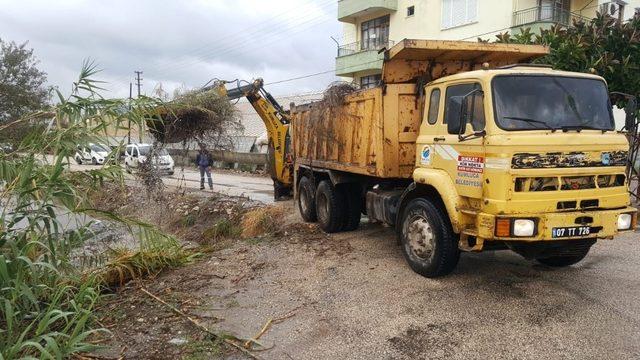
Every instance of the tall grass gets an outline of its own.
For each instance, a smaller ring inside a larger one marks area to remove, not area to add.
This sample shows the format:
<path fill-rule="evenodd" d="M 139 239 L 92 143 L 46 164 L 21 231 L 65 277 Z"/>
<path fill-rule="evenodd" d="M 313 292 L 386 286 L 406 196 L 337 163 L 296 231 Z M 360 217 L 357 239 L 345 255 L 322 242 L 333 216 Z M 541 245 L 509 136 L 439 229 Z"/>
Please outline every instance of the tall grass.
<path fill-rule="evenodd" d="M 108 266 L 135 269 L 133 275 L 142 273 L 142 268 L 177 264 L 183 254 L 178 242 L 147 225 L 119 218 L 113 214 L 99 213 L 89 205 L 88 192 L 99 188 L 104 181 L 123 181 L 121 168 L 115 164 L 107 164 L 100 169 L 82 172 L 69 172 L 68 167 L 78 145 L 102 142 L 109 129 L 123 128 L 130 123 L 142 129 L 145 119 L 157 104 L 156 100 L 145 98 L 129 103 L 125 100 L 107 99 L 100 95 L 100 82 L 93 79 L 97 72 L 93 63 L 85 62 L 72 94 L 66 97 L 57 91 L 58 103 L 51 111 L 36 114 L 7 125 L 0 126 L 0 131 L 19 122 L 48 121 L 47 131 L 27 135 L 15 154 L 0 154 L 0 298 L 0 360 L 26 357 L 46 359 L 62 359 L 76 353 L 89 351 L 95 347 L 90 341 L 93 334 L 107 331 L 97 327 L 92 311 L 100 299 L 108 269 L 87 274 L 70 262 L 70 251 L 92 235 L 88 223 L 76 222 L 72 231 L 67 226 L 68 221 L 87 215 L 92 216 L 101 215 L 126 224 L 141 243 L 140 254 L 132 254 L 130 262 L 110 260 Z M 49 154 L 50 161 L 44 160 L 43 154 Z"/>

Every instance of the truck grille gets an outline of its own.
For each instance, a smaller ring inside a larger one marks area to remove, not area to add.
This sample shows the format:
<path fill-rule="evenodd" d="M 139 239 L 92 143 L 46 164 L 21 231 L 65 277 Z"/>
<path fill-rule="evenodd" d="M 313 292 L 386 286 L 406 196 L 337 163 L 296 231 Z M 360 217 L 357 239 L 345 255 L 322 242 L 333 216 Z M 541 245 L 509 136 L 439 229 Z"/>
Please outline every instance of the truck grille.
<path fill-rule="evenodd" d="M 561 201 L 557 203 L 557 210 L 574 210 L 578 208 L 578 201 Z M 580 209 L 591 209 L 599 207 L 599 199 L 589 199 L 580 201 Z"/>
<path fill-rule="evenodd" d="M 623 174 L 609 174 L 605 175 L 564 176 L 556 177 L 520 177 L 516 178 L 514 188 L 516 192 L 557 191 L 560 190 L 565 191 L 617 187 L 625 185 L 626 176 Z"/>

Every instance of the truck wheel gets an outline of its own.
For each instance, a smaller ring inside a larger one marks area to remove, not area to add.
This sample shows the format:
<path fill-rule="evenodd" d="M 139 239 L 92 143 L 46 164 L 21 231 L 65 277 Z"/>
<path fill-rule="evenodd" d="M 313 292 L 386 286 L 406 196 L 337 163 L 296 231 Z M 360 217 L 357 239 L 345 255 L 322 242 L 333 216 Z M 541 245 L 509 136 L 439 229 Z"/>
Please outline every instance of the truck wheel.
<path fill-rule="evenodd" d="M 303 176 L 300 180 L 298 186 L 298 205 L 300 213 L 302 217 L 305 222 L 316 222 L 317 218 L 315 198 L 315 188 L 313 182 L 307 176 Z"/>
<path fill-rule="evenodd" d="M 80 157 L 77 156 L 76 155 L 75 160 L 78 165 L 82 165 L 82 161 Z"/>
<path fill-rule="evenodd" d="M 575 255 L 555 256 L 542 258 L 537 258 L 536 260 L 541 263 L 548 266 L 555 267 L 564 267 L 576 264 L 582 260 L 586 257 L 591 247 L 587 247 L 586 249 L 582 249 L 578 251 Z"/>
<path fill-rule="evenodd" d="M 345 202 L 346 208 L 343 223 L 343 231 L 351 231 L 356 230 L 359 226 L 362 214 L 361 215 L 362 205 L 361 192 L 358 184 L 343 184 L 337 186 L 343 197 L 346 201 Z"/>
<path fill-rule="evenodd" d="M 420 275 L 431 278 L 449 274 L 456 267 L 460 255 L 455 236 L 445 213 L 438 207 L 426 199 L 419 198 L 411 201 L 403 212 L 400 235 L 401 244 L 404 256 L 413 270 Z"/>
<path fill-rule="evenodd" d="M 328 233 L 333 233 L 342 230 L 344 219 L 345 202 L 340 192 L 335 189 L 329 181 L 323 179 L 320 183 L 317 189 L 315 198 L 316 204 L 316 210 L 318 222 L 321 229 Z"/>

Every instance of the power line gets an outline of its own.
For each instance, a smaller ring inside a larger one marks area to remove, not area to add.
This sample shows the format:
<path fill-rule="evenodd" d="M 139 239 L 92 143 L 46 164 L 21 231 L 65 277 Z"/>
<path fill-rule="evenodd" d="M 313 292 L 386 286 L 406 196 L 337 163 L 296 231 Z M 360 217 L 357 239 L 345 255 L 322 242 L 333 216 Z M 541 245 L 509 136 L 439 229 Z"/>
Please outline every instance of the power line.
<path fill-rule="evenodd" d="M 219 57 L 235 50 L 242 49 L 252 49 L 247 43 L 256 42 L 260 42 L 260 46 L 264 46 L 265 42 L 261 40 L 273 39 L 293 28 L 299 27 L 310 24 L 316 25 L 322 22 L 317 21 L 325 17 L 325 13 L 318 14 L 314 12 L 310 12 L 295 18 L 296 22 L 289 26 L 275 27 L 271 24 L 258 28 L 253 27 L 236 31 L 231 37 L 227 37 L 227 43 L 212 47 L 203 46 L 194 51 L 183 53 L 183 55 L 190 55 L 190 57 L 205 57 L 213 55 Z M 161 72 L 166 69 L 170 68 L 191 66 L 201 61 L 188 58 L 179 61 L 167 63 L 155 68 L 156 71 Z M 330 0 L 320 4 L 317 8 L 322 9 L 334 5 L 334 0 Z M 236 42 L 233 38 L 237 38 Z M 244 41 L 239 41 L 244 38 Z M 269 20 L 264 22 L 270 22 Z"/>
<path fill-rule="evenodd" d="M 202 51 L 206 46 L 201 47 L 191 52 L 195 54 L 199 53 L 204 56 L 214 54 L 218 57 L 225 55 L 235 50 L 248 48 L 255 49 L 260 48 L 279 40 L 277 36 L 292 28 L 303 27 L 303 29 L 293 33 L 294 35 L 328 20 L 329 19 L 322 19 L 326 14 L 316 15 L 310 13 L 301 18 L 303 21 L 294 24 L 287 28 L 277 28 L 277 31 L 263 33 L 262 35 L 251 39 L 252 42 L 263 40 L 258 46 L 249 47 L 246 42 L 240 45 L 230 44 L 223 44 L 219 49 L 213 48 Z M 169 71 L 175 73 L 179 73 L 188 68 L 201 63 L 199 59 L 183 59 L 152 68 L 154 72 L 161 73 Z M 330 0 L 319 5 L 320 10 L 334 4 L 334 0 Z M 116 82 L 118 84 L 125 84 L 129 80 L 124 76 L 120 76 Z M 252 31 L 247 32 L 242 30 L 235 32 L 240 36 L 246 36 L 252 34 Z M 246 30 L 253 29 L 253 33 L 257 33 L 261 30 L 252 28 Z M 292 11 L 290 10 L 277 16 L 279 16 Z M 293 34 L 290 31 L 288 34 Z M 299 11 L 298 7 L 296 10 Z"/>
<path fill-rule="evenodd" d="M 380 60 L 376 60 L 349 66 L 340 68 L 336 68 L 316 73 L 305 75 L 300 76 L 292 78 L 266 83 L 265 86 L 283 83 L 313 77 L 334 72 L 347 70 L 348 69 L 379 62 Z"/>
<path fill-rule="evenodd" d="M 282 29 L 279 31 L 265 34 L 252 39 L 251 41 L 238 45 L 224 47 L 220 49 L 211 49 L 201 57 L 212 56 L 219 59 L 235 51 L 252 51 L 257 49 L 261 49 L 275 42 L 282 42 L 280 35 L 285 33 L 286 29 Z M 206 59 L 196 58 L 187 58 L 174 63 L 167 63 L 153 69 L 159 73 L 169 70 L 180 71 L 200 64 L 207 61 Z M 298 31 L 290 31 L 285 34 L 290 36 L 298 34 L 313 27 L 328 21 L 328 19 L 322 19 L 322 17 L 316 17 L 295 25 L 299 27 Z M 258 43 L 252 46 L 251 43 Z"/>

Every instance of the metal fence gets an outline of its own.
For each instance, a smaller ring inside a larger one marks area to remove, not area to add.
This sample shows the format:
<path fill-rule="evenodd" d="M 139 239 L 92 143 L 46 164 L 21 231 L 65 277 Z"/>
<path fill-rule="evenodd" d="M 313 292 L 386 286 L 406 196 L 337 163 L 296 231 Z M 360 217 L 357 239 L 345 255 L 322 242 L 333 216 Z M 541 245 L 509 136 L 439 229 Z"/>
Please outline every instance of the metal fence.
<path fill-rule="evenodd" d="M 365 51 L 369 51 L 373 50 L 377 51 L 384 48 L 389 48 L 393 46 L 394 42 L 390 40 L 368 39 L 363 42 L 359 41 L 353 43 L 342 45 L 338 47 L 338 57 L 346 56 Z"/>
<path fill-rule="evenodd" d="M 538 6 L 514 12 L 513 17 L 513 26 L 520 26 L 540 22 L 551 22 L 569 26 L 573 24 L 573 21 L 584 21 L 586 18 L 578 14 L 573 13 L 560 7 L 550 6 Z"/>

